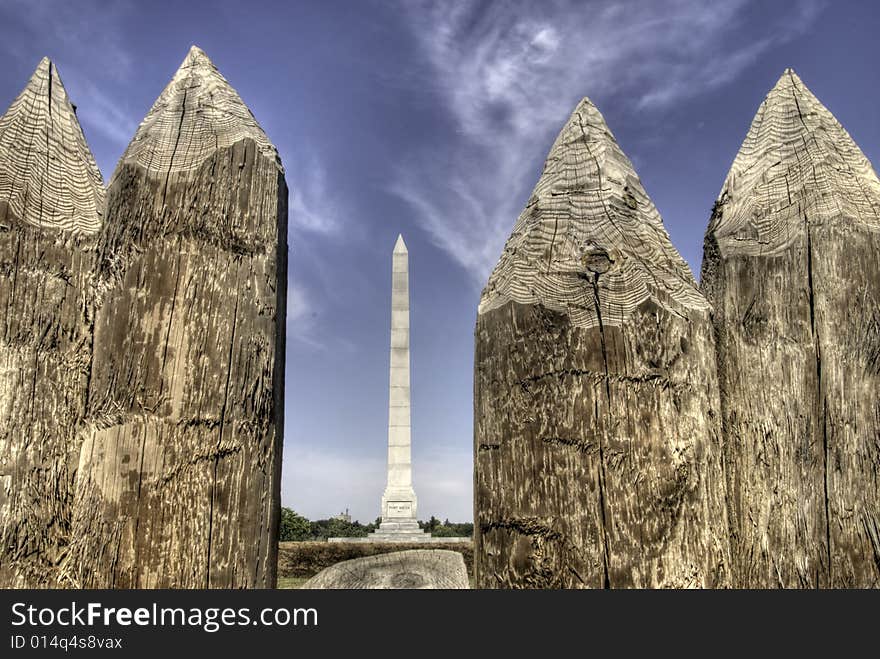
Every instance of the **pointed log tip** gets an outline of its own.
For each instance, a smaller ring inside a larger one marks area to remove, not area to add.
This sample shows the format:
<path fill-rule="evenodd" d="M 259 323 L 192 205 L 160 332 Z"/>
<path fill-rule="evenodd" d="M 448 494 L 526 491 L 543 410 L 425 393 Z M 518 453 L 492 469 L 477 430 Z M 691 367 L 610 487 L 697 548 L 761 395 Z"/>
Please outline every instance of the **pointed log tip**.
<path fill-rule="evenodd" d="M 170 173 L 196 170 L 209 155 L 232 146 L 243 139 L 249 139 L 255 142 L 260 153 L 275 161 L 280 173 L 284 171 L 276 149 L 257 122 L 249 108 L 202 49 L 193 43 L 181 64 L 140 125 L 111 178 L 111 185 L 122 165 L 134 163 L 151 171 Z M 180 141 L 182 134 L 187 139 Z"/>
<path fill-rule="evenodd" d="M 40 81 L 47 79 L 51 76 L 56 77 L 60 83 L 60 78 L 58 78 L 57 69 L 53 62 L 48 56 L 44 56 L 39 62 L 33 71 L 28 81 L 28 86 L 32 86 L 40 83 Z"/>
<path fill-rule="evenodd" d="M 785 90 L 790 89 L 793 87 L 806 89 L 806 87 L 801 79 L 792 67 L 787 67 L 780 76 L 771 91 Z"/>
<path fill-rule="evenodd" d="M 7 214 L 26 224 L 46 230 L 58 230 L 79 234 L 92 234 L 100 228 L 103 216 L 104 182 L 83 134 L 78 118 L 55 66 L 49 57 L 43 57 L 25 86 L 0 119 L 0 198 L 7 206 Z"/>
<path fill-rule="evenodd" d="M 708 310 L 708 304 L 699 292 L 691 270 L 671 242 L 655 205 L 647 194 L 633 166 L 620 147 L 601 112 L 589 98 L 580 100 L 551 148 L 527 206 L 523 209 L 481 296 L 478 312 L 479 316 L 513 301 L 522 304 L 538 304 L 569 316 L 572 325 L 586 329 L 598 327 L 600 317 L 606 326 L 622 326 L 641 303 L 652 297 L 671 310 Z M 583 281 L 615 269 L 612 276 L 628 283 L 604 298 L 601 311 L 577 301 L 583 298 Z M 564 223 L 565 229 L 556 233 L 554 227 Z M 608 208 L 620 209 L 611 217 Z"/>
<path fill-rule="evenodd" d="M 592 101 L 589 97 L 585 96 L 577 103 L 575 110 L 575 112 L 581 109 L 585 108 L 589 108 L 597 111 L 597 106 Z"/>
<path fill-rule="evenodd" d="M 803 212 L 791 212 L 791 208 L 809 208 L 809 225 L 838 222 L 840 217 L 847 217 L 853 224 L 875 231 L 880 229 L 880 184 L 870 162 L 843 126 L 791 68 L 786 68 L 759 108 L 722 186 L 708 229 L 716 242 L 721 258 L 748 256 L 770 257 L 784 252 L 803 236 L 806 216 Z"/>
<path fill-rule="evenodd" d="M 590 141 L 599 140 L 603 140 L 610 136 L 612 141 L 617 142 L 612 133 L 603 114 L 595 103 L 589 97 L 584 96 L 576 105 L 569 118 L 569 123 L 576 122 L 583 128 L 586 126 L 593 126 L 595 130 L 587 131 L 584 135 L 584 139 Z"/>
<path fill-rule="evenodd" d="M 53 88 L 60 92 L 61 98 L 69 102 L 69 97 L 59 73 L 58 67 L 50 57 L 44 56 L 40 61 L 31 76 L 26 87 L 33 88 L 41 88 L 44 81 L 51 78 Z M 75 114 L 75 107 L 72 107 Z"/>
<path fill-rule="evenodd" d="M 194 43 L 190 48 L 185 58 L 181 68 L 199 65 L 205 65 L 213 68 L 213 63 L 204 50 Z"/>

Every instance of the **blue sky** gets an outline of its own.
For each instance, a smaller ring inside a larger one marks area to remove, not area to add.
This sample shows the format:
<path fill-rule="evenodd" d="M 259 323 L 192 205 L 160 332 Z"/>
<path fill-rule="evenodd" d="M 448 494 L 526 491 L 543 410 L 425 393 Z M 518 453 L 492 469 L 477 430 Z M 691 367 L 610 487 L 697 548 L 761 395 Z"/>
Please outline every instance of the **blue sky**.
<path fill-rule="evenodd" d="M 672 240 L 697 274 L 710 208 L 761 100 L 789 65 L 840 120 L 873 163 L 880 163 L 879 6 L 872 2 L 777 1 L 508 2 L 498 3 L 392 1 L 232 2 L 149 2 L 0 0 L 0 106 L 8 107 L 44 54 L 54 59 L 106 180 L 139 123 L 194 43 L 202 47 L 244 99 L 280 152 L 290 188 L 290 267 L 283 502 L 310 517 L 326 517 L 348 507 L 363 522 L 378 516 L 385 470 L 391 253 L 397 233 L 403 233 L 410 251 L 414 479 L 422 516 L 471 520 L 473 331 L 479 292 L 533 186 L 555 135 L 581 96 L 596 102 L 663 216 Z"/>

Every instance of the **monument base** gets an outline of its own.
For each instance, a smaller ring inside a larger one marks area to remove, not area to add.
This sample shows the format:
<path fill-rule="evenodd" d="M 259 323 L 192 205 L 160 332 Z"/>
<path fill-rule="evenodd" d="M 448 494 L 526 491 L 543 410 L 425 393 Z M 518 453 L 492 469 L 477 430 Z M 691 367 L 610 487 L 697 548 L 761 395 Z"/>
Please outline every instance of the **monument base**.
<path fill-rule="evenodd" d="M 386 543 L 390 542 L 413 543 L 458 543 L 471 541 L 471 537 L 434 537 L 420 528 L 417 521 L 413 519 L 400 519 L 396 520 L 381 521 L 379 529 L 365 537 L 347 538 L 336 537 L 328 538 L 328 542 L 367 542 Z"/>

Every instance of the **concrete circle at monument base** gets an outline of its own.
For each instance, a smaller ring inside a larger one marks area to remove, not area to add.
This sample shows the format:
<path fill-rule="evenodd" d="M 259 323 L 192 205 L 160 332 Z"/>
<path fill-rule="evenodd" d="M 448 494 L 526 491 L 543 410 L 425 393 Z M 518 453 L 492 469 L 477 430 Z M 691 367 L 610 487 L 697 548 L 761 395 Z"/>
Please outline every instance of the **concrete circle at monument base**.
<path fill-rule="evenodd" d="M 462 554 L 453 550 L 409 550 L 364 557 L 341 562 L 326 568 L 303 584 L 302 589 L 466 589 L 470 588 L 466 567 Z"/>

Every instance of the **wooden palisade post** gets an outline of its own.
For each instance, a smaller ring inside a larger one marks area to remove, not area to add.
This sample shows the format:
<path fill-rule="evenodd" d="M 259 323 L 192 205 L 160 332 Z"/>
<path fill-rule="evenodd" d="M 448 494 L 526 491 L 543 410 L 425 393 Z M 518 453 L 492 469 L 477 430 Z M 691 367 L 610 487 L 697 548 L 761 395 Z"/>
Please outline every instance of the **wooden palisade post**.
<path fill-rule="evenodd" d="M 715 309 L 719 375 L 725 439 L 735 584 L 745 587 L 880 587 L 880 320 L 880 183 L 871 165 L 841 125 L 790 69 L 786 71 L 761 105 L 722 188 L 707 230 L 701 286 Z"/>
<path fill-rule="evenodd" d="M 285 320 L 287 187 L 278 154 L 243 102 L 200 49 L 194 47 L 142 123 L 112 176 L 108 191 L 106 225 L 100 237 L 97 279 L 101 304 L 95 328 L 95 352 L 88 401 L 86 434 L 78 480 L 73 546 L 63 572 L 73 585 L 96 587 L 274 587 L 280 495 Z"/>
<path fill-rule="evenodd" d="M 720 438 L 719 407 L 710 310 L 686 264 L 671 243 L 657 211 L 596 107 L 584 98 L 559 134 L 528 204 L 518 220 L 481 298 L 476 328 L 475 381 L 475 555 L 478 587 L 710 587 L 726 585 L 729 557 Z"/>
<path fill-rule="evenodd" d="M 0 120 L 0 306 L 4 310 L 0 324 L 0 587 L 51 587 L 57 585 L 57 565 L 66 551 L 71 524 L 74 477 L 79 455 L 78 427 L 83 415 L 89 368 L 93 314 L 89 283 L 96 235 L 102 223 L 104 184 L 54 64 L 44 57 L 25 88 Z"/>

